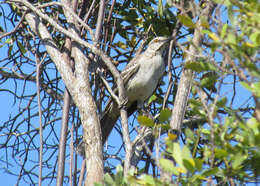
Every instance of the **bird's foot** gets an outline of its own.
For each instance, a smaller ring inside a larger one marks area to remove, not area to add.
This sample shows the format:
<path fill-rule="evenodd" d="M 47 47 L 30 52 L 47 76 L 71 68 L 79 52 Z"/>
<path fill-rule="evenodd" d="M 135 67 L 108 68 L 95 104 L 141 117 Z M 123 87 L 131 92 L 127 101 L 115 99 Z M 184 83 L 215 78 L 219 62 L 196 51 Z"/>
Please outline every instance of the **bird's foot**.
<path fill-rule="evenodd" d="M 139 104 L 138 103 L 137 108 L 140 114 L 144 115 L 149 117 L 150 116 L 148 108 L 144 106 L 146 105 L 143 104 Z"/>

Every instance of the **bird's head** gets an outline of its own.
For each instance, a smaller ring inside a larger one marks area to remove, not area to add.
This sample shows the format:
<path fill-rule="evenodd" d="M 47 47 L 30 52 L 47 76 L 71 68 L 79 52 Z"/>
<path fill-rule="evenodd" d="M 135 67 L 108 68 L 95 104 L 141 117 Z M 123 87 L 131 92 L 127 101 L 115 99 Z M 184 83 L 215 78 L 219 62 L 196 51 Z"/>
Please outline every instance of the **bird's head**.
<path fill-rule="evenodd" d="M 165 37 L 159 36 L 161 37 L 157 37 L 152 40 L 148 45 L 148 46 L 147 50 L 150 50 L 152 52 L 163 52 L 170 40 L 171 42 L 172 38 L 170 37 Z"/>

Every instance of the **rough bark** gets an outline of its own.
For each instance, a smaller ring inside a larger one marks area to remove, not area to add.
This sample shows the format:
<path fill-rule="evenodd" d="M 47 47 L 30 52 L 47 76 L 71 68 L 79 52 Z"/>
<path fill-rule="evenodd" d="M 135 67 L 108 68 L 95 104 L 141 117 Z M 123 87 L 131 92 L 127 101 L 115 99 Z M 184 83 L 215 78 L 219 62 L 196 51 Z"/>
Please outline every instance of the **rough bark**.
<path fill-rule="evenodd" d="M 78 47 L 76 52 L 78 52 L 76 56 L 79 58 L 75 59 L 76 65 L 75 63 L 76 78 L 74 75 L 69 65 L 65 61 L 61 53 L 52 40 L 52 38 L 46 27 L 34 13 L 29 13 L 25 16 L 31 28 L 42 40 L 45 46 L 48 53 L 55 64 L 66 86 L 71 94 L 74 101 L 78 108 L 80 113 L 84 131 L 84 138 L 86 143 L 89 148 L 86 148 L 87 166 L 87 174 L 86 181 L 85 185 L 93 185 L 94 182 L 98 182 L 102 181 L 103 177 L 103 159 L 102 150 L 101 133 L 99 120 L 98 116 L 96 112 L 96 106 L 92 97 L 89 82 L 87 69 L 87 63 L 86 59 L 83 54 Z"/>
<path fill-rule="evenodd" d="M 174 103 L 174 108 L 172 111 L 172 118 L 170 123 L 171 129 L 175 131 L 178 136 L 181 132 L 181 130 L 185 112 L 186 111 L 187 103 L 192 83 L 194 73 L 190 69 L 186 69 L 184 68 L 178 85 L 178 89 L 176 95 Z M 198 48 L 200 48 L 200 43 L 202 38 L 201 31 L 203 28 L 201 25 L 201 19 L 204 19 L 205 17 L 209 17 L 209 15 L 212 11 L 213 7 L 214 6 L 212 2 L 208 2 L 207 6 L 202 12 L 200 15 L 200 18 L 197 23 L 198 23 L 194 31 L 194 35 L 192 41 L 191 40 L 192 43 L 189 48 L 186 61 L 188 62 L 197 60 L 196 59 L 196 55 L 199 53 Z"/>

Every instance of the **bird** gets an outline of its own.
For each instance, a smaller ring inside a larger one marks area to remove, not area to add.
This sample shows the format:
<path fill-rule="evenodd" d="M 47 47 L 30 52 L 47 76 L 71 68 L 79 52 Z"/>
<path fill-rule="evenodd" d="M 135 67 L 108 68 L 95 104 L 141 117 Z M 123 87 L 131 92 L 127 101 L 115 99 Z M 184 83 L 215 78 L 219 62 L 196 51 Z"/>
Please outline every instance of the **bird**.
<path fill-rule="evenodd" d="M 127 98 L 128 98 L 127 106 L 127 110 L 128 116 L 132 115 L 138 108 L 142 108 L 145 101 L 153 94 L 161 79 L 165 71 L 166 66 L 165 64 L 163 55 L 166 50 L 168 43 L 173 39 L 170 37 L 166 37 L 160 36 L 154 38 L 148 45 L 146 50 L 142 53 L 134 57 L 126 66 L 121 73 L 121 76 L 123 80 Z M 108 100 L 100 120 L 101 125 L 102 139 L 102 143 L 104 144 L 115 125 L 120 115 L 120 111 L 119 107 L 115 101 L 111 98 Z"/>

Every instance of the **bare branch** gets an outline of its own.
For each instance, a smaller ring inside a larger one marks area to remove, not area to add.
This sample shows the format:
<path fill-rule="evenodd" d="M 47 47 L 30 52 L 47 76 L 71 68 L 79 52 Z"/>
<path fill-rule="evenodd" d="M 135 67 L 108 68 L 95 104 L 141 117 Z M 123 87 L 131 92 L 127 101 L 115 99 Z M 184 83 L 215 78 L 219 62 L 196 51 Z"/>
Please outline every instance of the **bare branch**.
<path fill-rule="evenodd" d="M 39 186 L 43 185 L 42 184 L 42 171 L 43 153 L 43 136 L 42 119 L 42 109 L 41 105 L 40 90 L 40 83 L 41 65 L 42 61 L 40 61 L 37 54 L 35 54 L 36 62 L 36 76 L 37 94 L 38 109 L 39 115 L 39 128 L 40 142 L 39 159 L 39 174 L 38 181 Z"/>
<path fill-rule="evenodd" d="M 1 39 L 9 35 L 11 35 L 15 33 L 17 31 L 24 20 L 25 16 L 27 12 L 24 12 L 18 23 L 12 31 L 5 33 L 1 35 L 0 34 L 0 39 Z"/>

